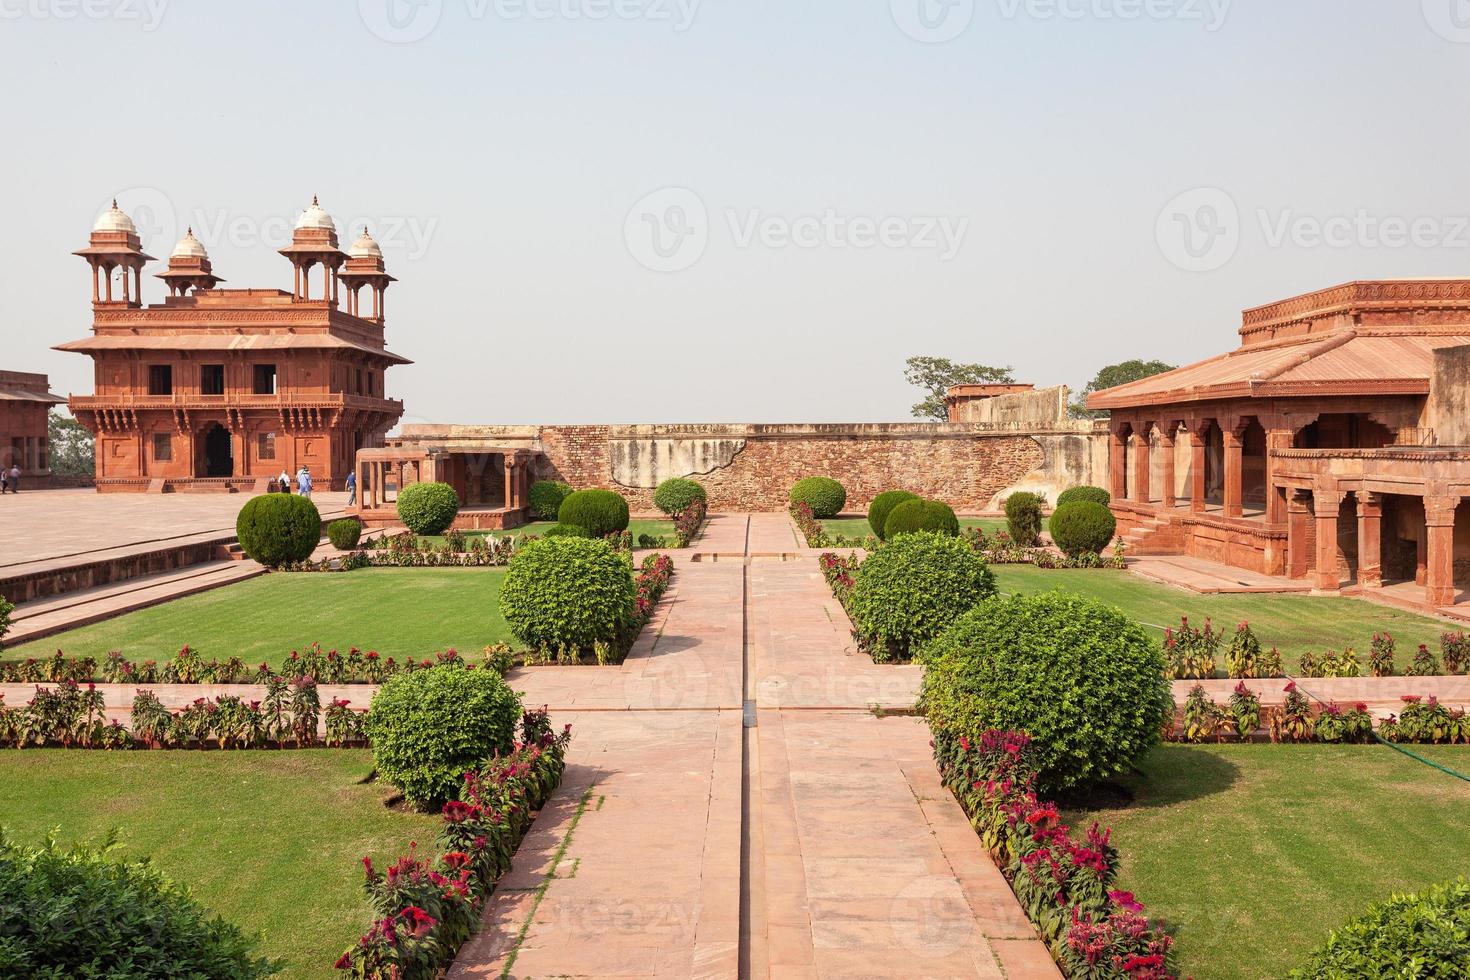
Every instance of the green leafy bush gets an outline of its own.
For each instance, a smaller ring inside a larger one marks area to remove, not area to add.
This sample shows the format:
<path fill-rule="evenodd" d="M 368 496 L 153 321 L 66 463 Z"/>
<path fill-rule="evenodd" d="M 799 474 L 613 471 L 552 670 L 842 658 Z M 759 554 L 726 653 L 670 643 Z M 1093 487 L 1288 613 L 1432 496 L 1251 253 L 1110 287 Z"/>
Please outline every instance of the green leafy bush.
<path fill-rule="evenodd" d="M 1086 553 L 1101 553 L 1113 539 L 1116 532 L 1116 520 L 1107 507 L 1090 501 L 1075 501 L 1059 505 L 1050 518 L 1048 529 L 1054 542 L 1066 555 L 1073 556 Z"/>
<path fill-rule="evenodd" d="M 529 486 L 529 502 L 535 519 L 539 521 L 557 521 L 560 508 L 564 500 L 573 492 L 572 487 L 565 483 L 556 481 L 538 481 Z"/>
<path fill-rule="evenodd" d="M 11 615 L 14 611 L 14 605 L 6 600 L 4 596 L 0 594 L 0 642 L 7 635 L 12 625 L 12 620 Z M 3 643 L 0 643 L 0 650 L 4 650 Z"/>
<path fill-rule="evenodd" d="M 953 536 L 959 535 L 959 521 L 952 508 L 943 502 L 930 500 L 911 500 L 901 503 L 892 509 L 886 521 L 884 539 L 890 540 L 901 534 L 928 531 Z"/>
<path fill-rule="evenodd" d="M 251 980 L 279 973 L 277 965 L 257 955 L 258 942 L 194 901 L 187 890 L 168 882 L 156 868 L 144 861 L 127 861 L 112 853 L 117 844 L 108 836 L 98 846 L 79 844 L 63 849 L 49 836 L 40 847 L 21 847 L 0 831 L 0 908 L 5 909 L 4 926 L 0 931 L 0 976 L 41 978 L 114 977 L 144 980 L 183 977 L 207 977 L 225 980 Z"/>
<path fill-rule="evenodd" d="M 1160 739 L 1162 724 L 1173 709 L 1160 646 L 1143 628 L 1101 602 L 1072 593 L 1052 592 L 985 601 L 961 618 L 921 652 L 926 669 L 920 701 L 935 732 L 975 740 L 990 729 L 1023 731 L 1034 741 L 1043 794 L 1094 783 L 1123 773 Z"/>
<path fill-rule="evenodd" d="M 820 520 L 833 517 L 841 512 L 846 503 L 846 492 L 842 484 L 835 480 L 825 477 L 809 477 L 797 482 L 790 492 L 790 500 L 792 504 L 806 503 L 811 509 L 814 517 Z"/>
<path fill-rule="evenodd" d="M 604 489 L 587 489 L 573 492 L 562 503 L 558 516 L 559 523 L 579 526 L 588 530 L 593 537 L 599 538 L 626 530 L 630 522 L 629 508 L 625 498 L 613 491 Z"/>
<path fill-rule="evenodd" d="M 1311 953 L 1305 966 L 1290 973 L 1291 980 L 1338 980 L 1342 978 L 1369 978 L 1412 977 L 1418 980 L 1448 980 L 1470 976 L 1470 883 L 1464 880 L 1438 885 L 1418 894 L 1397 894 L 1332 932 L 1325 944 Z"/>
<path fill-rule="evenodd" d="M 707 495 L 704 487 L 695 480 L 684 478 L 671 478 L 660 483 L 654 493 L 654 505 L 666 515 L 675 516 L 682 513 L 697 501 L 707 503 Z"/>
<path fill-rule="evenodd" d="M 1107 506 L 1111 501 L 1111 495 L 1106 489 L 1087 485 L 1078 485 L 1063 491 L 1058 497 L 1056 503 L 1058 507 L 1068 503 L 1079 501 L 1085 501 Z"/>
<path fill-rule="evenodd" d="M 327 536 L 333 547 L 341 551 L 347 551 L 356 548 L 360 540 L 362 532 L 362 523 L 353 517 L 334 521 L 328 525 Z"/>
<path fill-rule="evenodd" d="M 997 592 L 987 564 L 966 542 L 956 537 L 930 532 L 904 533 L 870 555 L 858 568 L 849 606 L 857 629 L 875 659 L 881 661 L 912 656 L 917 646 L 934 638 L 962 614 Z"/>
<path fill-rule="evenodd" d="M 470 669 L 456 662 L 395 675 L 376 692 L 364 726 L 372 745 L 375 765 L 379 774 L 404 794 L 406 801 L 421 810 L 432 809 L 458 797 L 465 772 L 495 754 L 504 754 L 512 750 L 523 710 L 519 697 L 493 669 Z"/>
<path fill-rule="evenodd" d="M 1044 498 L 1031 492 L 1020 491 L 1010 495 L 1005 502 L 1005 509 L 1008 531 L 1015 544 L 1021 547 L 1034 547 L 1038 544 L 1042 525 Z"/>
<path fill-rule="evenodd" d="M 398 494 L 397 511 L 399 517 L 412 533 L 423 535 L 438 535 L 449 529 L 458 513 L 461 503 L 453 487 L 444 483 L 415 483 L 403 488 Z"/>
<path fill-rule="evenodd" d="M 318 510 L 309 498 L 292 494 L 265 494 L 252 499 L 245 504 L 237 517 L 236 532 L 241 548 L 249 558 L 269 567 L 277 567 L 306 560 L 316 548 L 321 536 L 321 519 Z"/>
<path fill-rule="evenodd" d="M 548 538 L 571 537 L 575 538 L 592 539 L 592 534 L 586 528 L 575 525 L 558 523 L 542 532 L 542 536 Z"/>
<path fill-rule="evenodd" d="M 894 508 L 906 502 L 920 500 L 919 495 L 903 490 L 893 490 L 878 494 L 869 505 L 867 517 L 869 525 L 873 533 L 882 540 L 885 535 L 885 526 L 888 516 Z"/>
<path fill-rule="evenodd" d="M 605 541 L 559 537 L 534 541 L 518 551 L 511 560 L 500 595 L 500 609 L 516 638 L 537 650 L 588 649 L 598 642 L 613 642 L 633 615 L 635 586 L 629 557 L 615 552 Z"/>

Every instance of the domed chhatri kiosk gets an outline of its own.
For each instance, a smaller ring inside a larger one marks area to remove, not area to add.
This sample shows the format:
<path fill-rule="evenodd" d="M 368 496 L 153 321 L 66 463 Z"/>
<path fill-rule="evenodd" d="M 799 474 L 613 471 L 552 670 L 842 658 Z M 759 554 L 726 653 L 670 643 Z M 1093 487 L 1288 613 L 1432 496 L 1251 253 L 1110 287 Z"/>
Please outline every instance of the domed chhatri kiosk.
<path fill-rule="evenodd" d="M 386 272 L 382 251 L 365 229 L 346 254 L 340 250 L 335 222 L 316 200 L 296 220 L 291 244 L 280 252 L 294 267 L 293 290 L 221 288 L 205 246 L 190 228 L 170 254 L 166 270 L 157 274 L 169 291 L 160 304 L 142 303 L 142 271 L 154 258 L 144 252 L 135 222 L 114 203 L 96 220 L 88 247 L 77 252 L 92 268 L 93 335 L 55 348 L 90 355 L 95 361 L 95 394 L 69 398 L 70 412 L 96 436 L 96 478 L 99 491 L 257 490 L 276 475 L 308 466 L 318 487 L 341 489 L 359 450 L 378 446 L 403 413 L 402 402 L 385 397 L 386 369 L 411 362 L 385 349 L 384 292 L 395 279 Z M 345 286 L 346 311 L 338 305 Z"/>

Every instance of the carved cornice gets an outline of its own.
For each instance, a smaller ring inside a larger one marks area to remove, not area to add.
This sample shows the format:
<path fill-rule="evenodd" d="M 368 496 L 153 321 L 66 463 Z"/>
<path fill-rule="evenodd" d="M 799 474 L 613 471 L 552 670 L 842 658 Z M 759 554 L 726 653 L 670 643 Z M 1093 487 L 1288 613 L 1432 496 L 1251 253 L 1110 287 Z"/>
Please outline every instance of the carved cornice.
<path fill-rule="evenodd" d="M 1241 336 L 1246 337 L 1310 321 L 1338 315 L 1353 316 L 1387 312 L 1414 313 L 1448 308 L 1462 311 L 1470 319 L 1470 279 L 1365 281 L 1348 283 L 1281 301 L 1245 310 L 1242 315 Z"/>

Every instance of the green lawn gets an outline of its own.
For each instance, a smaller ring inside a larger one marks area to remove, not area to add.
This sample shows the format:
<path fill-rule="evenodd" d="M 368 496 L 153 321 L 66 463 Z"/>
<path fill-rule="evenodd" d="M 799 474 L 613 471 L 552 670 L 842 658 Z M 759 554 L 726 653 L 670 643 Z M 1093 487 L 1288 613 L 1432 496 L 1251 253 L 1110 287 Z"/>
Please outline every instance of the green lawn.
<path fill-rule="evenodd" d="M 646 520 L 634 519 L 630 521 L 628 529 L 633 536 L 635 546 L 640 535 L 645 534 L 656 537 L 674 537 L 674 525 L 672 520 Z M 549 528 L 554 526 L 555 522 L 544 521 L 531 523 L 508 532 L 488 531 L 478 531 L 466 532 L 470 536 L 504 536 L 508 533 L 518 538 L 527 535 L 541 535 Z M 443 536 L 434 536 L 420 539 L 437 544 L 444 542 Z"/>
<path fill-rule="evenodd" d="M 845 518 L 838 517 L 820 521 L 827 534 L 858 538 L 869 536 L 873 532 L 866 518 L 851 517 Z M 959 521 L 962 528 L 981 527 L 988 533 L 1007 528 L 1005 518 L 987 518 L 961 517 Z"/>
<path fill-rule="evenodd" d="M 1427 643 L 1437 654 L 1440 634 L 1455 627 L 1432 619 L 1356 599 L 1295 594 L 1253 595 L 1202 595 L 1155 583 L 1123 571 L 1087 570 L 1043 570 L 1032 566 L 1008 565 L 992 567 L 1002 592 L 1030 594 L 1055 589 L 1084 593 L 1121 609 L 1127 616 L 1152 627 L 1162 636 L 1162 626 L 1177 626 L 1181 616 L 1188 615 L 1193 625 L 1202 626 L 1207 617 L 1228 633 L 1219 658 L 1221 671 L 1230 635 L 1240 621 L 1249 621 L 1264 647 L 1278 646 L 1287 671 L 1297 670 L 1302 652 L 1338 651 L 1352 646 L 1366 666 L 1371 638 L 1376 631 L 1389 631 L 1397 642 L 1396 662 L 1401 673 L 1411 660 L 1418 643 Z"/>
<path fill-rule="evenodd" d="M 0 823 L 18 840 L 35 843 L 51 828 L 58 828 L 63 841 L 96 837 L 116 827 L 130 857 L 147 856 L 171 879 L 190 886 L 200 902 L 248 931 L 263 934 L 265 954 L 286 960 L 282 978 L 329 978 L 334 960 L 368 927 L 373 917 L 362 893 L 362 856 L 372 855 L 379 866 L 403 852 L 414 839 L 431 848 L 440 818 L 394 811 L 383 806 L 384 789 L 361 782 L 371 769 L 371 753 L 364 750 L 246 751 L 242 752 L 148 751 L 115 753 L 41 749 L 0 752 Z"/>
<path fill-rule="evenodd" d="M 318 641 L 326 648 L 375 650 L 385 657 L 426 656 L 451 646 L 467 654 L 477 653 L 488 644 L 512 640 L 497 601 L 506 570 L 499 568 L 435 569 L 371 569 L 342 573 L 273 574 L 159 605 L 5 650 L 6 659 L 47 656 L 59 648 L 69 655 L 103 657 L 113 649 L 136 661 L 168 659 L 187 643 L 207 659 L 239 656 L 249 665 L 265 662 L 277 665 L 292 651 Z"/>
<path fill-rule="evenodd" d="M 1334 928 L 1394 891 L 1414 891 L 1470 872 L 1470 785 L 1382 746 L 1167 746 L 1156 749 L 1126 786 L 1136 795 L 1128 806 L 1068 811 L 1067 822 L 1084 829 L 1094 820 L 1114 828 L 1113 841 L 1121 850 L 1121 888 L 1131 891 L 1176 934 L 1179 974 L 1202 980 L 1249 980 L 1282 976 Z M 1470 769 L 1470 748 L 1417 747 L 1419 753 L 1463 772 Z"/>

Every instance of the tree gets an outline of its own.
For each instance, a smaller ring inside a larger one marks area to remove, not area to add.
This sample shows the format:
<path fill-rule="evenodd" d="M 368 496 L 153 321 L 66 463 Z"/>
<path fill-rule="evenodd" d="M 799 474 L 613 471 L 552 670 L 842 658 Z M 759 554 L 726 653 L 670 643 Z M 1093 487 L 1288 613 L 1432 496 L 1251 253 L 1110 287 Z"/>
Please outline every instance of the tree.
<path fill-rule="evenodd" d="M 95 458 L 94 439 L 91 433 L 73 418 L 57 410 L 52 410 L 48 419 L 48 435 L 50 468 L 53 473 L 61 475 L 89 477 L 95 475 Z"/>
<path fill-rule="evenodd" d="M 1173 370 L 1175 366 L 1156 360 L 1145 361 L 1134 359 L 1101 368 L 1095 377 L 1082 391 L 1078 399 L 1069 406 L 1069 414 L 1074 418 L 1106 418 L 1110 414 L 1105 410 L 1091 410 L 1086 407 L 1087 395 Z"/>
<path fill-rule="evenodd" d="M 1011 367 L 999 368 L 976 364 L 957 364 L 943 358 L 925 357 L 911 357 L 906 362 L 904 379 L 926 392 L 924 400 L 914 405 L 912 411 L 913 417 L 943 421 L 949 420 L 945 397 L 948 389 L 956 385 L 1013 383 L 1014 379 Z"/>

